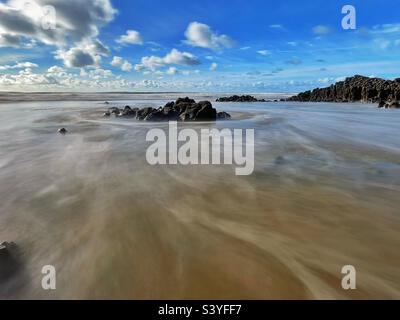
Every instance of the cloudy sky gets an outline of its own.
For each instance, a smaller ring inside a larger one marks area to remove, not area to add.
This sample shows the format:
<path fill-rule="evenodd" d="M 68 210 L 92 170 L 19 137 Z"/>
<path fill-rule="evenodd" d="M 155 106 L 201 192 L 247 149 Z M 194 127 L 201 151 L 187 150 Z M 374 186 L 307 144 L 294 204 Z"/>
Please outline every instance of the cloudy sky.
<path fill-rule="evenodd" d="M 260 0 L 200 1 L 164 0 L 0 0 L 0 91 L 197 91 L 220 92 L 296 92 L 315 87 L 326 86 L 347 76 L 358 74 L 388 78 L 400 78 L 400 17 L 398 0 L 352 0 L 348 1 L 304 0 L 284 0 L 280 1 Z M 356 30 L 342 29 L 342 6 L 352 4 L 356 10 Z"/>

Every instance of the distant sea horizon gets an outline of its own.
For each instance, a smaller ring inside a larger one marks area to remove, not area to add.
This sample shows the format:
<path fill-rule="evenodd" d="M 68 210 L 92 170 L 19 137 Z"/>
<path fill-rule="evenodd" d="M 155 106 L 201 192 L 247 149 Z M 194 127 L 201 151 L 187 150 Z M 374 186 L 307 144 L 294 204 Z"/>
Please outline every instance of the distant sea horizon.
<path fill-rule="evenodd" d="M 200 97 L 206 97 L 213 98 L 222 96 L 237 95 L 252 95 L 259 98 L 276 99 L 287 97 L 298 94 L 295 92 L 291 93 L 279 92 L 266 92 L 262 93 L 248 92 L 188 92 L 182 91 L 138 92 L 126 92 L 128 91 L 114 92 L 107 91 L 101 92 L 92 92 L 56 91 L 48 92 L 38 91 L 34 92 L 20 91 L 0 91 L 0 103 L 5 102 L 43 101 L 89 101 L 128 100 L 133 97 L 139 96 L 148 95 L 154 98 L 158 99 L 162 96 L 168 99 L 177 96 L 189 96 L 193 98 Z"/>

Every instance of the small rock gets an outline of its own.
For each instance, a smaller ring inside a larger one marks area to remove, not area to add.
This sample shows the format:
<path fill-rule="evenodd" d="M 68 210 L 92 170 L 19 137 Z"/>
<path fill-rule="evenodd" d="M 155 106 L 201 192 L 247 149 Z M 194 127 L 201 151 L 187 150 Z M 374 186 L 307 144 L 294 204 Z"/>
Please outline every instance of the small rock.
<path fill-rule="evenodd" d="M 60 128 L 59 130 L 58 128 L 58 133 L 62 134 L 66 134 L 67 132 L 68 131 L 64 128 Z"/>
<path fill-rule="evenodd" d="M 103 115 L 103 117 L 110 117 L 111 115 L 111 113 L 107 111 L 107 113 L 106 111 Z"/>
<path fill-rule="evenodd" d="M 278 156 L 277 158 L 276 156 L 275 163 L 277 165 L 282 165 L 286 163 L 286 159 L 282 156 Z"/>
<path fill-rule="evenodd" d="M 220 120 L 227 120 L 231 119 L 231 115 L 226 112 L 218 112 L 217 115 L 217 119 Z"/>

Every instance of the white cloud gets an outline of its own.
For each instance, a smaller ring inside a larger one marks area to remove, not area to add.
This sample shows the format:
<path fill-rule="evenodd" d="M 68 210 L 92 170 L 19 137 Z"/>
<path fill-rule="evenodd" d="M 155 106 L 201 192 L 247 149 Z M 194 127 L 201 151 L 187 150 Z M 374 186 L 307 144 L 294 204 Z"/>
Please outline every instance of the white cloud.
<path fill-rule="evenodd" d="M 109 49 L 97 39 L 101 28 L 112 20 L 117 12 L 112 6 L 110 0 L 87 0 L 83 2 L 79 0 L 9 0 L 6 4 L 0 3 L 0 47 L 20 47 L 29 48 L 41 43 L 57 47 L 55 59 L 62 59 L 66 67 L 76 67 L 95 66 L 100 62 L 101 57 L 110 53 Z M 49 20 L 55 24 L 53 28 L 43 24 L 50 15 L 45 15 L 42 8 L 49 5 L 54 6 L 56 14 L 55 20 Z"/>
<path fill-rule="evenodd" d="M 189 24 L 189 25 L 185 33 L 186 39 L 187 37 L 186 43 L 187 43 L 193 46 L 212 49 L 214 50 L 223 47 L 229 48 L 233 46 L 234 42 L 229 36 L 223 34 L 219 35 L 211 30 L 209 26 L 205 24 L 197 22 L 193 22 Z"/>
<path fill-rule="evenodd" d="M 135 70 L 140 71 L 149 70 L 154 71 L 159 68 L 169 65 L 175 64 L 176 65 L 184 65 L 189 66 L 201 64 L 198 58 L 192 54 L 187 52 L 182 52 L 176 49 L 172 49 L 167 55 L 163 57 L 155 56 L 146 56 L 142 58 L 140 64 L 135 65 Z"/>
<path fill-rule="evenodd" d="M 167 71 L 166 73 L 170 75 L 174 75 L 178 74 L 178 69 L 175 67 L 170 67 Z"/>
<path fill-rule="evenodd" d="M 218 64 L 214 62 L 215 63 L 212 63 L 210 67 L 210 71 L 216 71 L 218 67 Z"/>
<path fill-rule="evenodd" d="M 280 24 L 272 24 L 268 26 L 270 27 L 268 28 L 282 30 L 285 28 Z"/>
<path fill-rule="evenodd" d="M 376 34 L 399 34 L 400 32 L 400 23 L 395 23 L 397 24 L 388 24 L 376 25 L 372 27 L 371 33 Z"/>
<path fill-rule="evenodd" d="M 33 39 L 46 44 L 59 46 L 67 44 L 67 40 L 70 39 L 75 43 L 97 37 L 99 33 L 100 28 L 112 20 L 117 12 L 112 6 L 109 0 L 87 0 L 83 2 L 80 0 L 16 0 L 10 0 L 5 4 L 0 3 L 0 33 L 4 41 L 4 37 L 8 37 L 9 43 L 16 45 L 18 41 L 22 42 L 25 38 Z M 46 5 L 50 5 L 54 7 L 56 12 L 55 28 L 43 28 L 44 14 L 42 9 Z"/>
<path fill-rule="evenodd" d="M 331 31 L 331 29 L 327 26 L 322 25 L 318 25 L 314 27 L 313 28 L 312 30 L 314 34 L 319 35 L 325 35 L 330 33 Z"/>
<path fill-rule="evenodd" d="M 22 63 L 17 62 L 16 64 L 12 65 L 8 65 L 0 66 L 0 71 L 2 71 L 14 69 L 24 69 L 29 68 L 29 69 L 38 67 L 38 65 L 34 63 L 28 62 L 20 62 Z"/>
<path fill-rule="evenodd" d="M 114 56 L 112 61 L 111 64 L 112 66 L 121 68 L 122 71 L 129 72 L 131 71 L 133 67 L 132 64 L 122 58 L 118 56 Z"/>
<path fill-rule="evenodd" d="M 263 56 L 267 56 L 272 54 L 271 53 L 269 50 L 261 50 L 257 51 L 257 53 Z"/>
<path fill-rule="evenodd" d="M 142 45 L 143 43 L 142 37 L 141 36 L 139 32 L 134 30 L 127 30 L 126 34 L 119 37 L 120 38 L 116 41 L 119 43 L 123 44 L 127 44 Z"/>

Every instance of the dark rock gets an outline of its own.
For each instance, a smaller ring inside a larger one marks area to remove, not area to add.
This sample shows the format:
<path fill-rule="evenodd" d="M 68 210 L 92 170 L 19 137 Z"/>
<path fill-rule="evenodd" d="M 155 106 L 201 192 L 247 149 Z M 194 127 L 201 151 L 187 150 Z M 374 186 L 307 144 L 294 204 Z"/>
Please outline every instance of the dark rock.
<path fill-rule="evenodd" d="M 112 107 L 111 109 L 110 107 L 108 111 L 112 114 L 116 115 L 117 116 L 121 113 L 120 109 L 116 107 Z"/>
<path fill-rule="evenodd" d="M 58 128 L 58 133 L 62 134 L 66 134 L 67 132 L 68 131 L 64 128 L 60 128 L 59 130 Z"/>
<path fill-rule="evenodd" d="M 182 103 L 187 104 L 194 104 L 196 103 L 195 100 L 191 99 L 187 97 L 185 98 L 178 98 L 175 103 L 175 105 L 178 105 Z"/>
<path fill-rule="evenodd" d="M 277 156 L 279 157 L 276 157 L 275 161 L 275 165 L 284 165 L 286 163 L 286 159 L 282 156 Z"/>
<path fill-rule="evenodd" d="M 122 112 L 121 111 L 120 116 L 127 117 L 136 117 L 137 113 L 137 111 L 140 109 L 136 108 L 133 109 L 128 106 L 126 106 Z"/>
<path fill-rule="evenodd" d="M 112 114 L 108 111 L 107 111 L 102 115 L 105 117 L 110 117 L 111 115 Z"/>
<path fill-rule="evenodd" d="M 227 120 L 231 119 L 231 115 L 225 112 L 218 112 L 217 115 L 217 119 L 220 120 Z"/>
<path fill-rule="evenodd" d="M 216 102 L 266 102 L 265 99 L 258 100 L 258 99 L 252 96 L 248 95 L 241 95 L 243 96 L 233 95 L 235 96 L 227 97 L 222 97 L 217 99 Z"/>
<path fill-rule="evenodd" d="M 135 117 L 139 120 L 152 121 L 215 121 L 217 118 L 226 120 L 232 118 L 227 112 L 220 112 L 218 116 L 216 110 L 209 101 L 203 101 L 196 103 L 196 101 L 187 97 L 177 99 L 176 101 L 167 103 L 164 107 L 160 107 L 157 109 L 150 107 L 140 109 L 138 108 L 131 108 L 127 105 L 123 111 L 115 107 L 109 109 L 108 113 L 120 116 Z"/>
<path fill-rule="evenodd" d="M 318 88 L 311 91 L 306 91 L 285 100 L 287 101 L 314 102 L 360 102 L 379 103 L 379 108 L 390 107 L 396 108 L 396 103 L 391 102 L 400 100 L 400 81 L 397 79 L 393 81 L 376 78 L 371 78 L 357 75 L 348 78 L 335 84 L 325 88 Z M 388 106 L 388 101 L 390 102 Z"/>
<path fill-rule="evenodd" d="M 400 105 L 398 101 L 390 101 L 385 104 L 385 108 L 400 108 Z"/>
<path fill-rule="evenodd" d="M 136 116 L 137 119 L 139 120 L 143 120 L 149 115 L 153 112 L 155 111 L 155 109 L 151 107 L 148 107 L 141 109 L 137 111 Z"/>
<path fill-rule="evenodd" d="M 108 105 L 110 103 L 107 101 L 105 101 L 104 104 Z"/>
<path fill-rule="evenodd" d="M 145 117 L 144 120 L 149 121 L 167 121 L 169 120 L 168 115 L 163 112 L 164 111 L 158 110 L 156 110 L 152 112 Z"/>
<path fill-rule="evenodd" d="M 7 280 L 11 276 L 18 270 L 20 266 L 18 249 L 15 243 L 11 242 L 2 242 L 0 245 L 0 282 Z"/>

